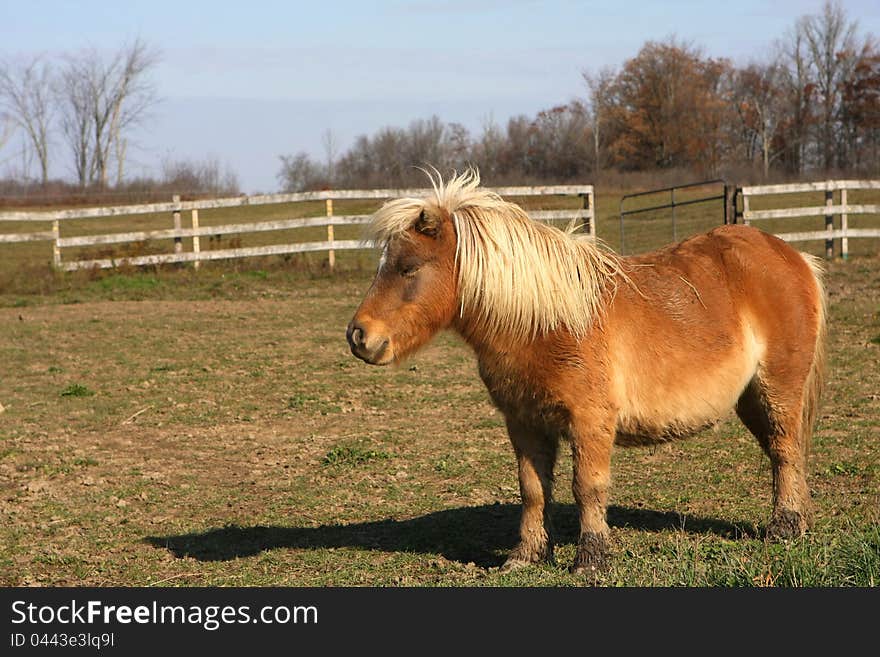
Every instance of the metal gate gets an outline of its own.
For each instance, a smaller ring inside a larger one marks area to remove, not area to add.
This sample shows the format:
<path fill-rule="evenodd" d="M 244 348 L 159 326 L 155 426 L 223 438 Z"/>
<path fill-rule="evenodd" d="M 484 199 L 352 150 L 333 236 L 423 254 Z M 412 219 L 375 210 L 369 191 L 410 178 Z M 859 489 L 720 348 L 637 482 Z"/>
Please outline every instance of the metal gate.
<path fill-rule="evenodd" d="M 676 242 L 690 235 L 708 230 L 722 223 L 729 224 L 729 206 L 730 198 L 728 185 L 721 178 L 624 195 L 620 201 L 620 254 L 645 252 L 672 242 Z M 707 204 L 721 201 L 721 208 L 703 212 L 682 211 L 677 209 L 698 204 Z M 669 194 L 669 202 L 656 204 L 651 196 Z M 626 226 L 627 219 L 640 214 L 639 221 L 631 221 L 628 230 Z M 708 188 L 707 195 L 700 195 L 700 188 Z M 640 201 L 649 204 L 643 206 Z"/>

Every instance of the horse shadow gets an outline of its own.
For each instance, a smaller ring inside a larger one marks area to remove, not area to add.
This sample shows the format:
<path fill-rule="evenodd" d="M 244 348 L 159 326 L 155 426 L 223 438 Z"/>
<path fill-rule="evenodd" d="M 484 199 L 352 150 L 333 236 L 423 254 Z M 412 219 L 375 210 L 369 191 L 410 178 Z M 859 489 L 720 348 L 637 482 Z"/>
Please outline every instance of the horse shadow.
<path fill-rule="evenodd" d="M 439 554 L 451 561 L 474 564 L 484 568 L 501 566 L 506 554 L 517 543 L 520 504 L 497 504 L 447 509 L 404 520 L 389 519 L 349 524 L 336 524 L 311 527 L 256 526 L 246 527 L 231 525 L 198 533 L 146 537 L 144 541 L 160 549 L 167 549 L 177 558 L 189 557 L 201 561 L 227 561 L 275 549 L 358 548 L 366 550 Z M 753 535 L 756 529 L 747 523 L 736 523 L 673 512 L 615 506 L 608 507 L 609 526 L 654 531 L 677 530 L 693 534 L 712 534 L 727 538 L 736 538 Z M 552 514 L 554 539 L 557 544 L 577 542 L 578 531 L 576 507 L 572 504 L 555 504 Z"/>

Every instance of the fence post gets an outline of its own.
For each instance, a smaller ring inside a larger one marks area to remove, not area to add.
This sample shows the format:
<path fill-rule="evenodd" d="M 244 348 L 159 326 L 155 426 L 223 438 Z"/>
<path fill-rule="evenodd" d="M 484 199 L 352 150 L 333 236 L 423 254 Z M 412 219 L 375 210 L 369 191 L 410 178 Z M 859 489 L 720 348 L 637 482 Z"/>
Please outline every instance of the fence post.
<path fill-rule="evenodd" d="M 180 196 L 176 194 L 172 196 L 172 201 L 176 206 L 173 210 L 173 226 L 174 230 L 181 230 Z M 182 238 L 178 236 L 174 238 L 174 253 L 177 254 L 182 252 Z"/>
<path fill-rule="evenodd" d="M 594 204 L 592 198 L 592 192 L 581 194 L 582 200 L 582 208 L 585 210 L 589 210 L 593 207 L 592 216 L 587 218 L 587 223 L 582 227 L 592 239 L 596 239 L 595 213 Z"/>
<path fill-rule="evenodd" d="M 597 208 L 595 200 L 595 192 L 591 190 L 586 197 L 585 202 L 591 210 L 589 234 L 594 241 L 597 239 L 597 223 L 598 219 L 597 212 Z"/>
<path fill-rule="evenodd" d="M 726 182 L 723 186 L 723 222 L 725 226 L 731 223 L 730 219 L 733 215 L 735 221 L 735 211 L 731 214 L 731 197 L 729 189 L 729 186 Z M 734 195 L 734 204 L 735 202 L 735 193 Z"/>
<path fill-rule="evenodd" d="M 840 215 L 840 227 L 843 235 L 841 238 L 841 256 L 845 261 L 848 257 L 848 239 L 846 235 L 848 228 L 848 214 L 846 209 L 847 203 L 847 191 L 845 187 L 840 190 L 840 202 L 843 209 Z"/>
<path fill-rule="evenodd" d="M 199 216 L 198 209 L 193 208 L 191 212 L 192 218 L 192 227 L 195 232 L 199 227 Z M 197 255 L 200 253 L 200 237 L 196 234 L 194 234 L 192 239 L 193 247 L 193 253 Z M 200 261 L 197 256 L 193 263 L 194 269 L 200 269 Z"/>
<path fill-rule="evenodd" d="M 335 251 L 331 248 L 328 252 L 328 262 L 330 270 L 335 269 Z M 333 200 L 328 198 L 326 201 L 326 217 L 333 217 Z M 334 242 L 334 226 L 331 224 L 327 224 L 327 236 L 328 242 Z"/>
<path fill-rule="evenodd" d="M 749 208 L 749 202 L 748 197 L 744 189 L 741 191 L 743 208 L 742 213 L 743 221 L 743 225 L 749 225 L 750 223 L 748 216 Z"/>
<path fill-rule="evenodd" d="M 674 187 L 670 189 L 671 209 L 672 231 L 673 242 L 677 242 L 676 210 L 675 207 L 675 189 Z"/>
<path fill-rule="evenodd" d="M 61 254 L 59 242 L 60 236 L 60 227 L 59 222 L 57 219 L 52 222 L 53 244 L 53 261 L 55 269 L 60 269 L 61 265 Z"/>
<path fill-rule="evenodd" d="M 826 259 L 833 260 L 833 237 L 827 237 L 825 242 L 826 254 Z M 830 210 L 826 210 L 825 221 L 826 231 L 830 232 L 833 231 L 833 215 Z M 833 205 L 833 190 L 829 188 L 825 192 L 825 202 L 826 208 L 831 208 Z"/>

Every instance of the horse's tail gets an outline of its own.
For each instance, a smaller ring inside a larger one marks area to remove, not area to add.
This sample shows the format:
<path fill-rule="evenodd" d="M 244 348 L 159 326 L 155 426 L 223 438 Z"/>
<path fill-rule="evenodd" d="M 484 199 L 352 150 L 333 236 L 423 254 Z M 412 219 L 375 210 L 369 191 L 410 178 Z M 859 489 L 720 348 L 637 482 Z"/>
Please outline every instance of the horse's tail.
<path fill-rule="evenodd" d="M 825 381 L 826 367 L 827 309 L 827 296 L 824 282 L 825 268 L 821 259 L 811 255 L 802 253 L 812 273 L 815 283 L 817 292 L 818 328 L 815 341 L 813 358 L 809 374 L 804 387 L 802 426 L 802 445 L 805 455 L 809 453 L 813 432 L 817 421 L 819 406 Z"/>

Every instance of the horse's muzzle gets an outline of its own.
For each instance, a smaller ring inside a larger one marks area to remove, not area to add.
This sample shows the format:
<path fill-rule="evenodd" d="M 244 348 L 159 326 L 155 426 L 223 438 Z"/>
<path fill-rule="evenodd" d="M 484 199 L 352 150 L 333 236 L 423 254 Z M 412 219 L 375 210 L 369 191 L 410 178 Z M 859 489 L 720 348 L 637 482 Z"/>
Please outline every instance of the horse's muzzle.
<path fill-rule="evenodd" d="M 353 355 L 369 364 L 378 365 L 386 365 L 390 360 L 382 360 L 386 355 L 389 344 L 389 339 L 380 337 L 369 336 L 365 327 L 355 320 L 352 320 L 347 329 L 346 337 Z"/>

